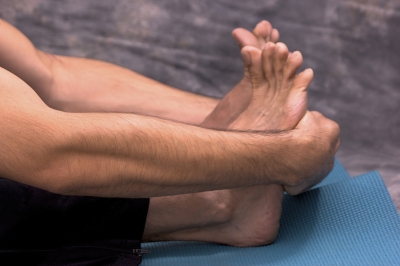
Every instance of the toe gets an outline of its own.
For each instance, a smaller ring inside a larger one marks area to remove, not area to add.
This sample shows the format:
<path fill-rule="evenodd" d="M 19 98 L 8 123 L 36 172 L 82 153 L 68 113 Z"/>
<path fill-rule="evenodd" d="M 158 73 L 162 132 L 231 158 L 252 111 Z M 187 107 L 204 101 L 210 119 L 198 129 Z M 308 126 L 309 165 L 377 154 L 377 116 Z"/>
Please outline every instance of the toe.
<path fill-rule="evenodd" d="M 262 53 L 263 68 L 264 74 L 269 84 L 273 85 L 275 81 L 273 62 L 274 51 L 276 46 L 274 43 L 270 42 L 265 45 L 263 50 Z"/>
<path fill-rule="evenodd" d="M 305 70 L 296 76 L 291 87 L 294 89 L 304 91 L 306 91 L 313 79 L 314 73 L 312 69 L 307 69 Z"/>
<path fill-rule="evenodd" d="M 284 68 L 284 75 L 283 79 L 288 80 L 293 80 L 297 71 L 302 64 L 303 63 L 303 59 L 302 54 L 298 51 L 294 51 L 296 52 L 291 53 L 288 58 Z"/>
<path fill-rule="evenodd" d="M 279 31 L 277 29 L 273 29 L 270 35 L 270 41 L 275 43 L 278 42 L 278 41 L 280 37 Z"/>
<path fill-rule="evenodd" d="M 247 30 L 242 28 L 238 28 L 232 31 L 232 36 L 238 44 L 241 49 L 246 46 L 252 46 L 261 49 L 264 47 L 265 43 L 270 42 L 270 41 L 276 43 L 279 39 L 279 34 L 278 30 L 273 28 L 270 22 L 264 20 L 258 23 L 254 29 L 253 33 Z"/>
<path fill-rule="evenodd" d="M 270 22 L 264 20 L 259 23 L 256 26 L 253 31 L 253 32 L 256 37 L 258 41 L 259 45 L 260 48 L 264 47 L 265 43 L 270 41 L 270 36 L 272 32 L 272 26 Z"/>
<path fill-rule="evenodd" d="M 234 30 L 233 29 L 232 36 L 238 44 L 240 48 L 241 49 L 246 46 L 250 46 L 257 47 L 259 46 L 259 44 L 258 40 L 254 34 L 245 29 L 241 28 L 238 28 Z"/>
<path fill-rule="evenodd" d="M 273 64 L 275 77 L 277 81 L 277 86 L 280 87 L 281 85 L 282 80 L 283 76 L 283 72 L 289 53 L 288 49 L 286 45 L 282 43 L 277 43 L 275 47 L 275 50 L 273 58 Z"/>
<path fill-rule="evenodd" d="M 253 87 L 256 86 L 256 87 L 264 83 L 265 81 L 264 73 L 262 69 L 262 65 L 261 52 L 260 50 L 254 47 L 250 46 L 245 46 L 241 51 L 242 56 L 243 60 L 246 70 L 249 74 L 249 76 L 253 85 Z"/>

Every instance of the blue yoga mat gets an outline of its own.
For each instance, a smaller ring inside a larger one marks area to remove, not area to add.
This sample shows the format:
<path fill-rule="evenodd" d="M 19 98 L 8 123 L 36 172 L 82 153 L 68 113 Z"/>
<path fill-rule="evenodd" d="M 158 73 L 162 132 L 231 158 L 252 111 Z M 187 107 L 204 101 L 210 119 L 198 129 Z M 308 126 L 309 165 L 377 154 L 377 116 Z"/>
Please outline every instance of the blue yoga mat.
<path fill-rule="evenodd" d="M 275 242 L 268 246 L 249 248 L 239 248 L 200 242 L 166 242 L 146 243 L 141 247 L 151 250 L 151 254 L 144 256 L 142 265 L 146 266 L 157 265 L 189 265 L 193 266 L 202 265 L 344 265 L 400 265 L 400 217 L 378 172 L 371 172 L 358 177 L 350 179 L 340 163 L 336 162 L 335 169 L 325 182 L 325 186 L 319 187 L 295 197 L 284 195 L 280 232 Z"/>
<path fill-rule="evenodd" d="M 322 182 L 317 185 L 313 187 L 313 189 L 331 184 L 342 181 L 344 181 L 350 178 L 350 176 L 348 173 L 338 160 L 335 157 L 335 162 L 333 170 L 330 173 Z"/>

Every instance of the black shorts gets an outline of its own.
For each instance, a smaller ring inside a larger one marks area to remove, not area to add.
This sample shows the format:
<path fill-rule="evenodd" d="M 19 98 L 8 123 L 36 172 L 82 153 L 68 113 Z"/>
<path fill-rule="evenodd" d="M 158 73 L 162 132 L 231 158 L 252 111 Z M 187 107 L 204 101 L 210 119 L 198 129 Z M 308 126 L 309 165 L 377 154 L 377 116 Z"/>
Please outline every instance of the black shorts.
<path fill-rule="evenodd" d="M 140 247 L 150 199 L 129 199 L 107 198 L 62 196 L 15 182 L 0 178 L 0 265 L 138 265 L 141 261 L 141 252 Z"/>

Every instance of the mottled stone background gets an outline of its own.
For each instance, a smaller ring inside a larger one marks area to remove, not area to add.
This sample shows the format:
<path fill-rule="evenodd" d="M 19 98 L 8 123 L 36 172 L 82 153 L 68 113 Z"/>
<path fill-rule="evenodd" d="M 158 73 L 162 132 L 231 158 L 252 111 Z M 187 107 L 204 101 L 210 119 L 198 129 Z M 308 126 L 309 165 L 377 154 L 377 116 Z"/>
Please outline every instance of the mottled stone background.
<path fill-rule="evenodd" d="M 242 76 L 242 67 L 237 46 L 229 35 L 235 27 L 252 28 L 260 20 L 267 19 L 280 30 L 283 43 L 287 43 L 290 49 L 302 51 L 305 59 L 304 67 L 312 67 L 315 72 L 315 79 L 310 88 L 310 109 L 317 110 L 339 123 L 342 130 L 342 144 L 338 157 L 353 176 L 374 169 L 380 170 L 392 195 L 400 209 L 400 1 L 396 0 L 262 0 L 199 0 L 195 1 L 179 0 L 162 1 L 158 0 L 63 0 L 0 0 L 0 17 L 12 23 L 26 34 L 39 49 L 54 53 L 100 59 L 118 64 L 170 85 L 193 92 L 222 98 Z"/>

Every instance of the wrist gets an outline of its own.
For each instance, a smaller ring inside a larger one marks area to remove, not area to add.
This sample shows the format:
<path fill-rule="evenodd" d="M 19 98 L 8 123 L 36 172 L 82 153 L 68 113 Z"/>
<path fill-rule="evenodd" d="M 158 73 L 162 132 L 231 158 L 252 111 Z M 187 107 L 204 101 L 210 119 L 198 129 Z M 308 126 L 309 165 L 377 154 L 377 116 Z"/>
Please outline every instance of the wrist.
<path fill-rule="evenodd" d="M 295 151 L 299 141 L 293 131 L 283 131 L 279 132 L 240 132 L 241 143 L 243 144 L 239 153 L 241 157 L 241 163 L 239 169 L 236 171 L 240 171 L 243 179 L 246 179 L 246 185 L 248 186 L 268 184 L 283 184 L 290 183 L 290 179 L 295 176 L 297 163 L 297 160 Z"/>

